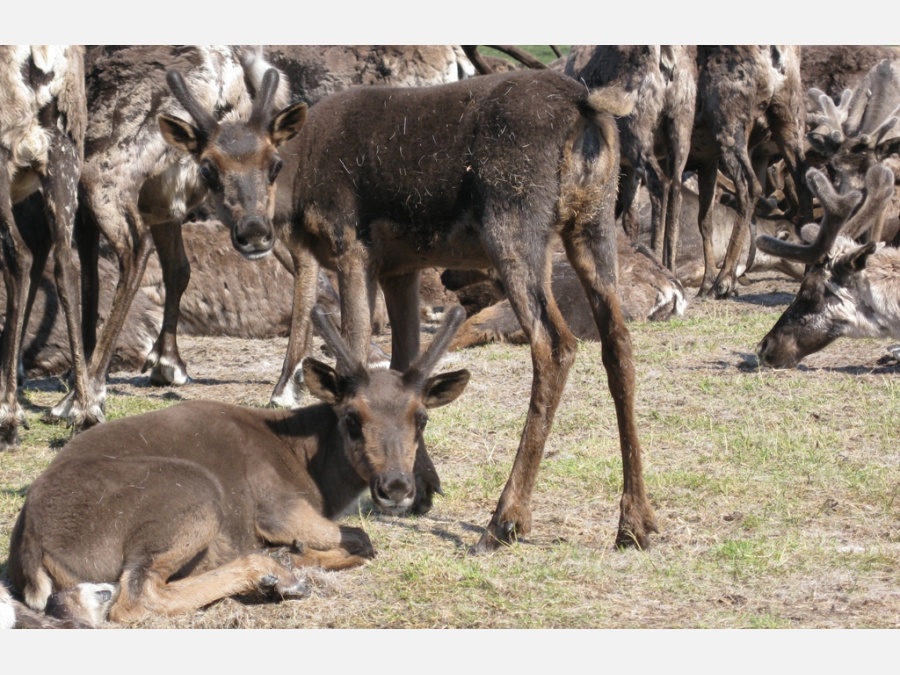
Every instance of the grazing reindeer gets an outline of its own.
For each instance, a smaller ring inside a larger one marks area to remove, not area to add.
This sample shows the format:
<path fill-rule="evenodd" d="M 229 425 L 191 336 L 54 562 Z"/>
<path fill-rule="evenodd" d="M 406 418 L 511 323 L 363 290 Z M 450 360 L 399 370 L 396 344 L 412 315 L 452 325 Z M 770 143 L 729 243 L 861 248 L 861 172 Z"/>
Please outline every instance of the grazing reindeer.
<path fill-rule="evenodd" d="M 307 107 L 303 104 L 292 105 L 273 117 L 273 105 L 280 95 L 278 70 L 267 68 L 253 101 L 246 82 L 261 70 L 257 61 L 242 66 L 234 49 L 225 47 L 154 47 L 132 46 L 91 53 L 87 75 L 89 118 L 79 203 L 79 251 L 82 262 L 82 291 L 85 296 L 84 345 L 88 357 L 88 425 L 102 421 L 106 376 L 116 343 L 154 243 L 165 271 L 167 292 L 162 329 L 145 365 L 155 383 L 185 382 L 186 374 L 175 340 L 179 300 L 189 277 L 180 228 L 188 211 L 208 195 L 220 221 L 230 229 L 234 248 L 251 260 L 269 254 L 275 239 L 270 216 L 274 199 L 272 185 L 282 164 L 276 149 L 293 134 Z M 119 278 L 109 315 L 98 338 L 96 331 L 97 268 L 86 261 L 96 259 L 100 231 L 110 243 L 119 261 Z M 68 417 L 69 396 L 53 409 L 54 416 Z"/>
<path fill-rule="evenodd" d="M 75 376 L 71 414 L 80 421 L 87 412 L 85 359 L 78 310 L 71 245 L 76 210 L 78 177 L 82 167 L 87 110 L 84 83 L 84 48 L 79 46 L 5 46 L 0 46 L 0 249 L 6 294 L 6 310 L 3 334 L 0 340 L 0 452 L 16 444 L 19 426 L 24 423 L 24 414 L 17 400 L 17 376 L 21 345 L 28 313 L 51 246 L 56 248 L 55 278 L 65 316 Z M 43 191 L 49 236 L 34 236 L 38 223 L 14 215 L 14 205 L 23 202 L 39 189 Z"/>
<path fill-rule="evenodd" d="M 687 168 L 698 172 L 700 207 L 698 218 L 704 249 L 704 277 L 697 295 L 724 298 L 736 293 L 738 258 L 748 233 L 753 209 L 763 190 L 767 166 L 775 154 L 781 154 L 791 181 L 786 186 L 793 209 L 802 216 L 812 209 L 800 179 L 805 158 L 802 137 L 805 127 L 805 111 L 802 104 L 798 47 L 771 45 L 763 46 L 747 45 L 742 46 L 701 46 L 697 48 L 698 69 L 697 110 Z M 720 167 L 735 186 L 735 204 L 739 217 L 735 224 L 721 268 L 717 270 L 713 242 L 712 206 Z"/>
<path fill-rule="evenodd" d="M 662 262 L 670 271 L 674 271 L 682 202 L 681 181 L 690 148 L 697 96 L 696 47 L 681 45 L 601 45 L 603 46 L 574 46 L 565 65 L 565 73 L 592 88 L 617 84 L 626 90 L 635 92 L 636 104 L 632 114 L 618 119 L 622 150 L 620 190 L 616 214 L 621 216 L 626 233 L 634 241 L 638 241 L 638 222 L 634 207 L 640 183 L 646 183 L 652 206 L 652 249 L 657 252 L 662 242 Z"/>
<path fill-rule="evenodd" d="M 336 355 L 336 367 L 306 358 L 303 371 L 310 392 L 323 403 L 294 411 L 248 408 L 208 401 L 183 402 L 166 409 L 109 422 L 74 437 L 30 487 L 10 540 L 9 579 L 31 609 L 43 610 L 51 593 L 85 582 L 118 582 L 122 590 L 108 613 L 112 621 L 133 621 L 149 614 L 185 613 L 234 594 L 265 590 L 284 597 L 303 596 L 307 589 L 291 570 L 264 553 L 266 546 L 293 546 L 292 563 L 340 569 L 362 564 L 376 554 L 365 531 L 332 522 L 368 487 L 375 505 L 389 510 L 409 507 L 417 487 L 412 471 L 430 409 L 450 403 L 462 393 L 470 376 L 466 369 L 430 376 L 464 318 L 462 308 L 451 310 L 426 351 L 405 372 L 383 369 L 367 370 L 337 334 L 323 308 L 315 306 L 312 316 L 317 328 Z"/>
<path fill-rule="evenodd" d="M 424 267 L 496 268 L 532 348 L 533 382 L 526 422 L 512 471 L 490 523 L 472 553 L 490 551 L 530 531 L 530 500 L 542 454 L 577 346 L 553 298 L 548 275 L 552 243 L 559 237 L 589 299 L 602 342 L 603 359 L 616 410 L 625 475 L 617 543 L 647 547 L 650 532 L 656 531 L 655 516 L 645 493 L 634 409 L 634 367 L 630 339 L 617 294 L 615 203 L 619 160 L 618 135 L 613 115 L 630 113 L 631 102 L 614 89 L 590 92 L 574 80 L 551 70 L 528 70 L 481 76 L 450 84 L 420 88 L 368 87 L 337 92 L 311 107 L 304 127 L 283 153 L 291 166 L 282 173 L 285 192 L 293 190 L 291 211 L 276 216 L 292 224 L 291 247 L 297 270 L 291 335 L 282 373 L 271 399 L 274 404 L 296 405 L 301 392 L 297 372 L 304 353 L 318 264 L 337 270 L 342 311 L 342 330 L 353 354 L 362 360 L 368 343 L 375 281 L 382 285 L 392 329 L 392 368 L 404 370 L 419 351 L 419 271 Z"/>
<path fill-rule="evenodd" d="M 819 351 L 840 337 L 900 337 L 900 250 L 892 247 L 878 247 L 874 241 L 860 246 L 849 237 L 839 236 L 841 232 L 858 233 L 880 218 L 894 191 L 894 174 L 886 167 L 876 164 L 866 172 L 866 198 L 854 213 L 861 197 L 859 190 L 837 193 L 823 172 L 813 169 L 808 172 L 809 186 L 822 205 L 825 215 L 812 243 L 804 245 L 785 242 L 771 237 L 759 237 L 757 245 L 762 250 L 810 266 L 794 300 L 756 348 L 760 365 L 781 368 L 795 367 L 806 355 Z"/>

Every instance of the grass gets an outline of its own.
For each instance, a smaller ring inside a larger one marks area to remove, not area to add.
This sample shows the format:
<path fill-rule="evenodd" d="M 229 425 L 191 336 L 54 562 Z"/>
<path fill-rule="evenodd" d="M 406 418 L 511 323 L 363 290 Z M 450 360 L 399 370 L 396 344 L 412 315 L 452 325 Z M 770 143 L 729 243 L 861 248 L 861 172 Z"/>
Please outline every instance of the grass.
<path fill-rule="evenodd" d="M 758 371 L 747 363 L 755 344 L 773 323 L 781 307 L 733 301 L 693 301 L 684 318 L 663 323 L 630 325 L 637 371 L 636 409 L 644 453 L 645 482 L 661 526 L 648 551 L 614 550 L 622 474 L 615 418 L 597 343 L 582 343 L 549 439 L 532 500 L 533 528 L 512 547 L 485 558 L 466 555 L 488 521 L 512 467 L 530 391 L 531 365 L 527 346 L 491 345 L 461 352 L 452 367 L 472 370 L 470 386 L 456 403 L 432 411 L 426 435 L 445 490 L 430 513 L 416 519 L 378 515 L 366 495 L 342 522 L 367 529 L 379 553 L 367 566 L 338 573 L 310 571 L 313 597 L 297 602 L 250 604 L 231 598 L 189 616 L 147 619 L 136 627 L 351 628 L 900 628 L 900 463 L 896 420 L 900 418 L 899 368 L 876 365 L 884 347 L 879 341 L 841 341 L 790 371 Z M 263 406 L 272 383 L 242 368 L 247 358 L 279 363 L 285 340 L 220 342 L 213 338 L 187 338 L 180 349 L 198 383 L 152 391 L 136 373 L 112 377 L 107 413 L 110 419 L 167 406 L 183 398 L 216 398 Z M 31 427 L 16 450 L 0 455 L 0 572 L 8 556 L 8 536 L 29 484 L 52 458 L 69 431 L 40 421 L 40 413 L 61 395 L 50 384 L 38 382 L 24 390 Z"/>

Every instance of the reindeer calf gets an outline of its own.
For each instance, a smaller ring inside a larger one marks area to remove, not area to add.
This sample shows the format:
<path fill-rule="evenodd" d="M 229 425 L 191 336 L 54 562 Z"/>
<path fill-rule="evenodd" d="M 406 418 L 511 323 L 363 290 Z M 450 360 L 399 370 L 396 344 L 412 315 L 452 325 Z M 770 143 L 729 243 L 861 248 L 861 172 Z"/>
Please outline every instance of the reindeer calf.
<path fill-rule="evenodd" d="M 52 593 L 86 582 L 119 582 L 121 590 L 108 615 L 114 621 L 132 621 L 152 613 L 173 614 L 188 612 L 233 594 L 264 590 L 285 598 L 306 595 L 306 586 L 289 569 L 263 552 L 266 546 L 293 546 L 293 564 L 339 569 L 361 564 L 376 554 L 365 531 L 332 522 L 369 486 L 373 502 L 382 509 L 406 509 L 415 497 L 414 464 L 430 408 L 446 405 L 461 394 L 470 377 L 466 369 L 429 377 L 463 319 L 463 309 L 452 310 L 427 350 L 405 373 L 384 369 L 367 370 L 348 350 L 320 306 L 315 307 L 312 320 L 336 355 L 337 368 L 309 358 L 303 363 L 309 391 L 325 403 L 293 411 L 249 408 L 207 401 L 194 401 L 100 425 L 72 439 L 30 487 L 10 541 L 9 578 L 30 608 L 43 609 Z"/>

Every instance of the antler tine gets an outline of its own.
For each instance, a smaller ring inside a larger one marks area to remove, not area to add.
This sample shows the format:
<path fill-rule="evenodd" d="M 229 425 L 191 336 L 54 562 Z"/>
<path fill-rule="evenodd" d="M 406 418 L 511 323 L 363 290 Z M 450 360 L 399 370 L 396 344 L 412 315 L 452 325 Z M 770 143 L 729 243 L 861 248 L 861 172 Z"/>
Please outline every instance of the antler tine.
<path fill-rule="evenodd" d="M 409 368 L 403 377 L 405 383 L 419 385 L 424 382 L 445 352 L 465 318 L 465 311 L 461 306 L 457 305 L 447 310 L 444 321 L 436 333 L 432 341 L 426 350 Z"/>
<path fill-rule="evenodd" d="M 188 87 L 186 82 L 179 71 L 172 69 L 167 72 L 166 79 L 169 86 L 176 98 L 190 115 L 198 126 L 201 132 L 209 137 L 219 124 L 206 108 L 200 104 Z"/>
<path fill-rule="evenodd" d="M 364 370 L 364 366 L 359 361 L 351 352 L 349 348 L 330 320 L 324 306 L 317 304 L 311 309 L 311 318 L 320 335 L 334 353 L 338 372 L 346 375 Z"/>
<path fill-rule="evenodd" d="M 810 245 L 795 244 L 783 241 L 767 235 L 763 235 L 757 238 L 757 247 L 766 253 L 797 262 L 812 264 L 827 255 L 842 228 L 863 196 L 857 189 L 844 194 L 837 194 L 830 182 L 824 173 L 816 169 L 810 169 L 807 173 L 807 182 L 811 190 L 823 206 L 825 213 L 816 240 Z"/>
<path fill-rule="evenodd" d="M 249 122 L 249 126 L 259 129 L 263 129 L 268 125 L 271 115 L 274 98 L 278 89 L 279 77 L 279 71 L 274 68 L 269 68 L 264 74 L 260 88 L 256 98 L 254 101 Z"/>
<path fill-rule="evenodd" d="M 885 209 L 894 193 L 895 176 L 892 170 L 885 166 L 880 164 L 870 167 L 866 175 L 866 193 L 863 203 L 844 226 L 842 234 L 855 240 L 871 228 L 882 216 Z"/>

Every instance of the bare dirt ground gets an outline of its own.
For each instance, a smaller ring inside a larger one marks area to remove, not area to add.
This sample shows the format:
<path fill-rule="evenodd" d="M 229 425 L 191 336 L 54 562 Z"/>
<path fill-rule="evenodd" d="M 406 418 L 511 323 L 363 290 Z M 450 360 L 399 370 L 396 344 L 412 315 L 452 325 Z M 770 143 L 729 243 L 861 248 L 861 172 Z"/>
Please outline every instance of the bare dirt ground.
<path fill-rule="evenodd" d="M 483 558 L 465 554 L 488 520 L 511 467 L 527 404 L 532 372 L 526 346 L 490 345 L 448 355 L 444 369 L 469 367 L 473 379 L 459 401 L 433 412 L 426 436 L 446 492 L 425 517 L 407 518 L 378 514 L 366 495 L 344 521 L 367 529 L 379 555 L 365 567 L 337 573 L 304 570 L 314 590 L 310 599 L 279 603 L 230 598 L 189 616 L 147 620 L 136 627 L 301 628 L 456 627 L 577 628 L 900 627 L 900 452 L 896 443 L 900 405 L 900 367 L 879 363 L 887 344 L 874 340 L 840 341 L 790 371 L 760 371 L 755 367 L 754 347 L 793 296 L 797 281 L 761 273 L 729 301 L 692 300 L 684 317 L 663 323 L 631 324 L 638 377 L 637 405 L 648 489 L 661 526 L 648 551 L 613 549 L 622 477 L 613 410 L 597 343 L 582 343 L 546 451 L 533 500 L 534 526 L 514 547 Z M 186 399 L 208 398 L 255 406 L 265 406 L 280 369 L 287 339 L 254 340 L 186 337 L 179 340 L 192 380 L 184 386 L 152 390 L 138 373 L 115 373 L 110 377 L 108 415 L 113 417 Z M 39 412 L 59 398 L 53 380 L 32 382 L 23 394 L 35 421 L 21 449 L 0 458 L 4 500 L 0 504 L 0 546 L 4 546 L 27 487 L 65 438 L 63 429 L 40 430 Z M 0 572 L 9 551 L 0 547 Z M 377 339 L 389 350 L 389 333 Z"/>

